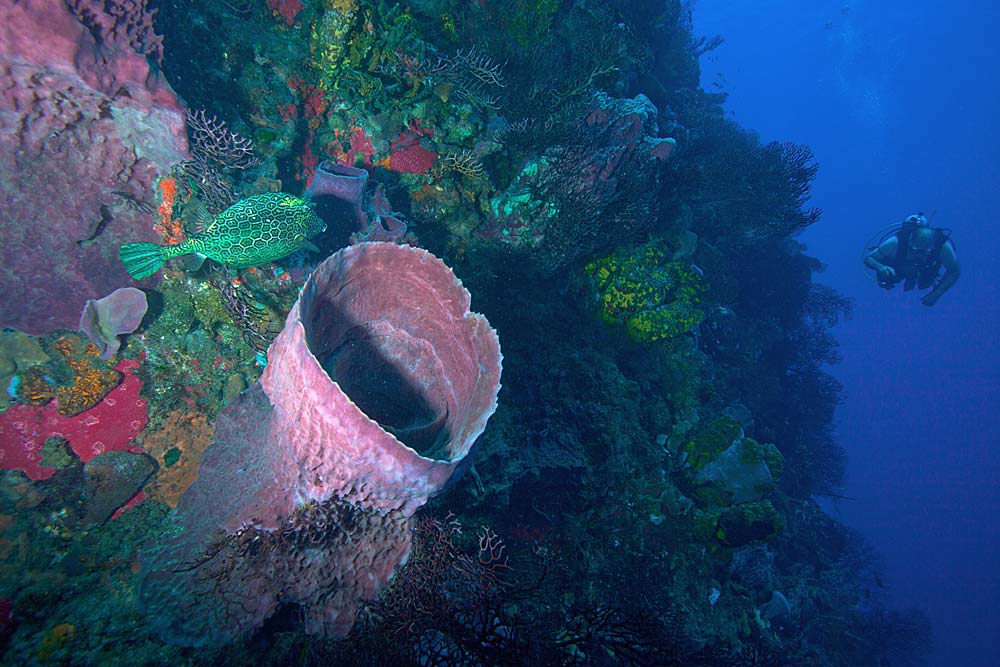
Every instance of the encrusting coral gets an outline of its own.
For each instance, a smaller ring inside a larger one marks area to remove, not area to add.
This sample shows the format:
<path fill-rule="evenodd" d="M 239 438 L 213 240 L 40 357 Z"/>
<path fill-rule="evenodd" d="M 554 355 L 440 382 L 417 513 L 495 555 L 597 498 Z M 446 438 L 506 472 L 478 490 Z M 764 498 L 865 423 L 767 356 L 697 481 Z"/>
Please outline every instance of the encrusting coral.
<path fill-rule="evenodd" d="M 203 452 L 212 441 L 213 430 L 204 414 L 182 410 L 176 410 L 169 413 L 159 429 L 144 437 L 142 444 L 145 451 L 159 463 L 160 469 L 153 480 L 145 488 L 148 497 L 159 500 L 174 508 L 181 496 L 198 476 L 198 463 Z"/>
<path fill-rule="evenodd" d="M 699 325 L 705 316 L 698 306 L 702 285 L 701 276 L 680 262 L 670 260 L 668 253 L 658 244 L 650 243 L 631 250 L 617 251 L 611 255 L 588 263 L 583 269 L 591 279 L 593 289 L 597 296 L 598 311 L 602 319 L 609 324 L 623 325 L 630 336 L 637 341 L 653 341 L 676 337 Z"/>
<path fill-rule="evenodd" d="M 44 405 L 53 399 L 57 399 L 59 415 L 75 416 L 96 405 L 121 382 L 122 374 L 100 359 L 100 354 L 96 345 L 83 342 L 78 336 L 66 335 L 56 339 L 54 347 L 61 357 L 61 368 L 48 369 L 44 366 L 36 366 L 28 369 L 21 377 L 19 396 L 23 402 L 33 406 Z M 69 379 L 63 383 L 56 379 L 61 374 L 68 371 Z"/>

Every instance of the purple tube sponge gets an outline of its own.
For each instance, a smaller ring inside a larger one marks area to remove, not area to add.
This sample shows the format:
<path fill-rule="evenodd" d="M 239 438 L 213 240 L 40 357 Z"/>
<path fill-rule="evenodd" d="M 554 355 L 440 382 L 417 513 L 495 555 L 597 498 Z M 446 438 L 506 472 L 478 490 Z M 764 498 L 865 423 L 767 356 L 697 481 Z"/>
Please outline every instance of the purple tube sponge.
<path fill-rule="evenodd" d="M 80 319 L 79 328 L 100 350 L 102 359 L 111 359 L 120 347 L 119 335 L 131 333 L 135 331 L 147 311 L 148 306 L 146 294 L 137 288 L 127 287 L 118 289 L 106 296 L 97 300 L 91 299 L 86 302 Z"/>
<path fill-rule="evenodd" d="M 407 224 L 392 214 L 391 206 L 385 196 L 382 184 L 378 184 L 373 194 L 371 207 L 375 214 L 374 224 L 370 224 L 352 237 L 352 242 L 373 241 L 399 242 L 407 231 Z"/>
<path fill-rule="evenodd" d="M 315 174 L 304 195 L 308 199 L 323 196 L 331 196 L 351 206 L 358 227 L 350 239 L 353 244 L 368 241 L 400 242 L 407 231 L 407 225 L 392 213 L 391 206 L 385 196 L 382 185 L 378 184 L 367 205 L 364 197 L 369 174 L 365 169 L 340 164 L 329 161 L 323 161 L 318 166 Z"/>
<path fill-rule="evenodd" d="M 312 199 L 318 196 L 331 196 L 352 206 L 356 218 L 362 230 L 367 224 L 367 215 L 363 212 L 362 199 L 369 176 L 368 172 L 364 169 L 343 165 L 328 161 L 324 161 L 319 164 L 315 174 L 304 195 L 308 199 Z"/>

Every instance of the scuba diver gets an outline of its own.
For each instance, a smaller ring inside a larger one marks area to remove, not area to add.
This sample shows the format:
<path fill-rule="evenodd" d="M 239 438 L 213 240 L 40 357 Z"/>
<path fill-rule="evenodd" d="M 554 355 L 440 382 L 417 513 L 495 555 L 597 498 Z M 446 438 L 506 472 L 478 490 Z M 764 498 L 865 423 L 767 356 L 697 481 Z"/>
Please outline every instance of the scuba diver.
<path fill-rule="evenodd" d="M 901 225 L 889 230 L 863 257 L 863 265 L 875 271 L 876 282 L 885 289 L 891 289 L 902 281 L 904 291 L 933 288 L 920 300 L 926 306 L 932 306 L 954 285 L 960 274 L 960 268 L 954 245 L 950 239 L 950 230 L 931 227 L 927 217 L 919 213 L 908 216 Z M 938 278 L 943 267 L 945 273 Z"/>

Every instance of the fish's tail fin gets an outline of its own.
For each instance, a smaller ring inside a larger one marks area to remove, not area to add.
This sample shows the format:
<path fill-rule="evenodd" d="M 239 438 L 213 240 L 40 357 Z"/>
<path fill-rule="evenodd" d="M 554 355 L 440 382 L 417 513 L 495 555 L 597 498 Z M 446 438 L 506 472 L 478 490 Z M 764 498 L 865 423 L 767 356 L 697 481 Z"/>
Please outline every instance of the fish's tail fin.
<path fill-rule="evenodd" d="M 162 268 L 165 262 L 162 246 L 145 242 L 122 245 L 119 249 L 119 256 L 127 272 L 136 280 L 141 280 L 154 274 Z"/>

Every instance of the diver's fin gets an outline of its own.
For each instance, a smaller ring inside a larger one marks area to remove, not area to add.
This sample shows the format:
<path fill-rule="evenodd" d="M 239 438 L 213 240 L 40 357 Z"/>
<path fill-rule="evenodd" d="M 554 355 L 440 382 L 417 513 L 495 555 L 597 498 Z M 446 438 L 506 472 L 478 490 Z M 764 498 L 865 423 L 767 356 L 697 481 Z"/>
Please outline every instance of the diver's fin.
<path fill-rule="evenodd" d="M 141 242 L 122 245 L 119 249 L 119 256 L 127 272 L 136 280 L 141 280 L 158 272 L 164 266 L 163 250 L 161 246 L 151 243 Z"/>
<path fill-rule="evenodd" d="M 190 253 L 180 257 L 182 267 L 185 271 L 192 272 L 198 271 L 202 266 L 207 257 L 200 253 Z"/>

